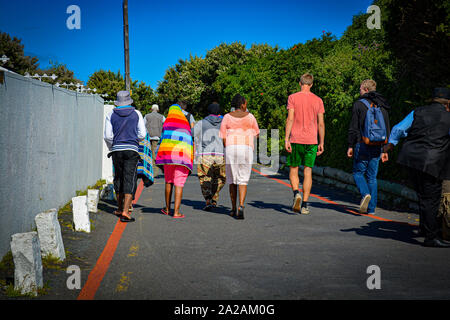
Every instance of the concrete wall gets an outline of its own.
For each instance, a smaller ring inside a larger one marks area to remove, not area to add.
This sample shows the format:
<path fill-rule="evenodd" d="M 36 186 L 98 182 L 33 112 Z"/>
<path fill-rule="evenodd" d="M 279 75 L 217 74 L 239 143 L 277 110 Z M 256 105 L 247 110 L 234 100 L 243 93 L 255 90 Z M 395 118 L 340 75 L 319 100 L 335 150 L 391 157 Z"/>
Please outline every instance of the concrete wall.
<path fill-rule="evenodd" d="M 11 234 L 31 231 L 34 227 L 34 218 L 38 213 L 54 208 L 59 208 L 72 199 L 77 190 L 84 190 L 102 177 L 102 154 L 103 100 L 98 96 L 73 92 L 7 72 L 0 72 L 0 258 L 9 250 Z"/>

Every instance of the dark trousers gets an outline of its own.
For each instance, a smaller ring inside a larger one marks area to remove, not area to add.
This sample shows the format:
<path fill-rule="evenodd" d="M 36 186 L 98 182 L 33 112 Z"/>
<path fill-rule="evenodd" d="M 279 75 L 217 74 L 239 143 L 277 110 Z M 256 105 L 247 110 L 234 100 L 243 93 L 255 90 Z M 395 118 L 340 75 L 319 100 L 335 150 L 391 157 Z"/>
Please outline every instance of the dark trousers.
<path fill-rule="evenodd" d="M 112 159 L 114 167 L 114 189 L 116 193 L 127 194 L 134 194 L 136 190 L 137 186 L 137 167 L 140 157 L 138 153 L 134 151 L 128 150 L 118 151 L 112 153 Z"/>
<path fill-rule="evenodd" d="M 438 217 L 438 213 L 442 190 L 442 180 L 441 180 L 421 171 L 410 169 L 409 172 L 414 188 L 417 193 L 419 200 L 420 226 L 424 233 L 426 239 L 432 239 L 440 237 L 441 227 L 441 222 Z"/>

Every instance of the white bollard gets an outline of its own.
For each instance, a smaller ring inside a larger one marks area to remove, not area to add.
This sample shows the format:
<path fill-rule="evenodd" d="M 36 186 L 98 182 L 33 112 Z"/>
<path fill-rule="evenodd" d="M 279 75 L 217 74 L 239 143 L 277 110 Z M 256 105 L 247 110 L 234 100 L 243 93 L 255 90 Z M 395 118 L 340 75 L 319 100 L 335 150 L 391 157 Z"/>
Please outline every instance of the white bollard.
<path fill-rule="evenodd" d="M 41 249 L 42 256 L 50 255 L 62 261 L 64 261 L 66 257 L 64 247 L 61 231 L 60 225 L 57 216 L 57 209 L 51 209 L 51 210 L 38 214 L 35 218 Z"/>
<path fill-rule="evenodd" d="M 73 218 L 75 229 L 75 231 L 83 231 L 89 233 L 90 233 L 90 225 L 89 214 L 87 204 L 87 196 L 78 196 L 80 197 L 76 197 L 72 198 Z"/>
<path fill-rule="evenodd" d="M 98 209 L 99 196 L 100 192 L 98 189 L 89 189 L 88 192 L 87 199 L 88 211 L 93 213 L 97 213 Z"/>
<path fill-rule="evenodd" d="M 43 287 L 43 271 L 40 244 L 37 232 L 31 232 L 12 235 L 11 248 L 15 267 L 14 276 L 15 290 L 19 291 L 23 294 L 32 294 L 36 296 L 38 294 L 37 290 Z"/>

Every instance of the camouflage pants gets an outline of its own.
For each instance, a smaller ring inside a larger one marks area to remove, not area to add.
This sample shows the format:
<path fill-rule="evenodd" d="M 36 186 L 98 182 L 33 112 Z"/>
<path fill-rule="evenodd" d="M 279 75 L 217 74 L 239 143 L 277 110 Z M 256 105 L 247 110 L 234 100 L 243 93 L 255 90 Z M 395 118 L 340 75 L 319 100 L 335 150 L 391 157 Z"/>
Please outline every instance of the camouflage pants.
<path fill-rule="evenodd" d="M 226 176 L 225 161 L 223 156 L 204 155 L 199 157 L 198 171 L 198 175 L 200 183 L 202 193 L 206 201 L 211 200 L 217 203 L 219 198 L 219 193 L 224 186 L 226 182 Z"/>

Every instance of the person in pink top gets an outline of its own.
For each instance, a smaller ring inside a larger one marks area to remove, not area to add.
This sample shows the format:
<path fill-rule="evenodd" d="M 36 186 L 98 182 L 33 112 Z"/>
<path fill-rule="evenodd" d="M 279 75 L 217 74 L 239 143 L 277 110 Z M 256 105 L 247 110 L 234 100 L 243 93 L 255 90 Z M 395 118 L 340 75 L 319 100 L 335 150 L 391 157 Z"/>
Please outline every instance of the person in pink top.
<path fill-rule="evenodd" d="M 324 119 L 324 115 L 325 111 L 322 99 L 310 91 L 314 80 L 312 75 L 307 73 L 302 76 L 300 81 L 301 91 L 289 96 L 287 105 L 288 113 L 286 124 L 285 147 L 288 153 L 287 164 L 290 168 L 290 180 L 294 196 L 294 200 L 292 208 L 294 212 L 300 212 L 303 214 L 309 214 L 308 201 L 310 195 L 312 184 L 312 169 L 314 166 L 316 156 L 320 156 L 324 151 L 325 128 Z M 303 196 L 303 200 L 299 191 L 299 182 L 298 167 L 304 165 Z"/>
<path fill-rule="evenodd" d="M 244 219 L 244 205 L 247 192 L 247 186 L 250 178 L 253 161 L 254 142 L 254 138 L 259 135 L 259 128 L 255 117 L 247 111 L 247 102 L 245 98 L 238 94 L 232 100 L 231 105 L 235 110 L 225 115 L 222 121 L 220 131 L 220 136 L 223 140 L 225 147 L 226 173 L 226 180 L 229 185 L 230 195 L 232 206 L 231 216 L 240 219 Z M 237 207 L 237 197 L 239 187 L 239 207 Z"/>

